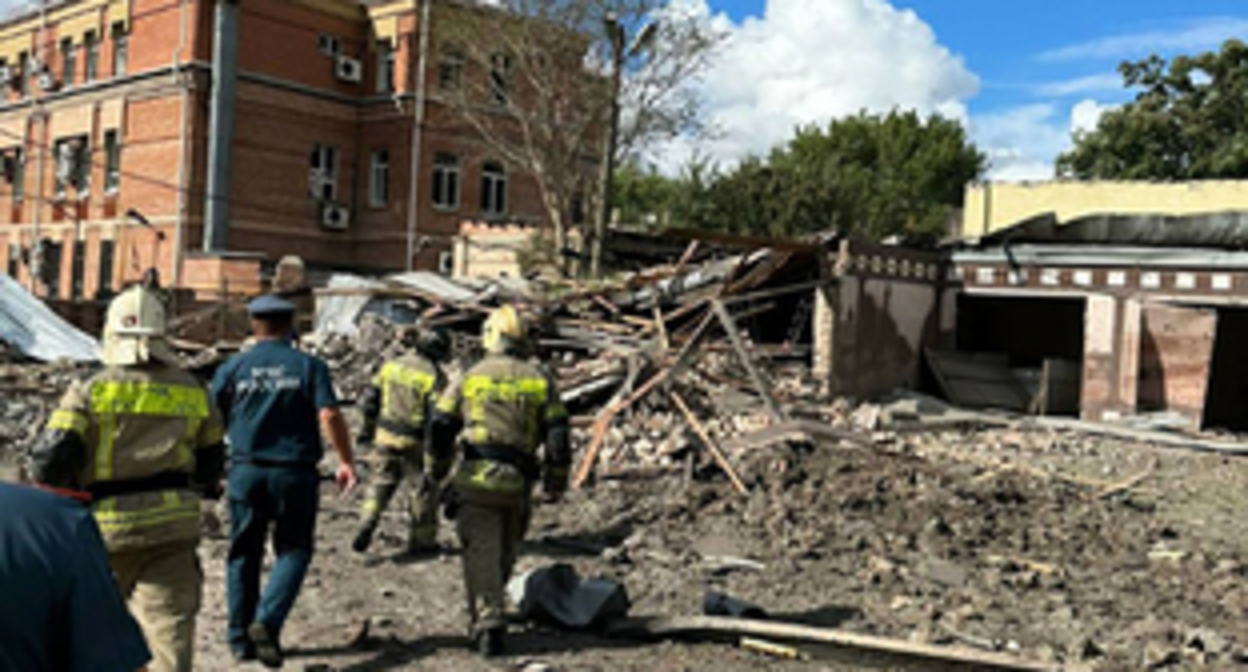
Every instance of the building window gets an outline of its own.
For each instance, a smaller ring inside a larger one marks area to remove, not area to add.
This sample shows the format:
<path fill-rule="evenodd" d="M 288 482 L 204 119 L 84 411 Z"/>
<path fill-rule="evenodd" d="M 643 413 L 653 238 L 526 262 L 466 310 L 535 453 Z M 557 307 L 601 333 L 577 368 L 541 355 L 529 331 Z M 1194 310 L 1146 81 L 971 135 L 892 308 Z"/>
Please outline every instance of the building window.
<path fill-rule="evenodd" d="M 77 241 L 73 244 L 71 261 L 72 267 L 72 273 L 71 298 L 74 300 L 79 300 L 83 298 L 84 292 L 84 284 L 86 247 L 84 241 Z"/>
<path fill-rule="evenodd" d="M 507 105 L 511 80 L 511 58 L 504 54 L 495 54 L 491 57 L 490 92 L 492 102 L 499 105 Z"/>
<path fill-rule="evenodd" d="M 449 48 L 442 51 L 439 63 L 438 78 L 438 90 L 445 92 L 457 92 L 461 89 L 465 58 L 460 50 L 453 48 Z"/>
<path fill-rule="evenodd" d="M 33 59 L 30 58 L 28 52 L 20 52 L 18 59 L 17 88 L 19 96 L 23 98 L 27 96 L 29 88 L 34 76 Z"/>
<path fill-rule="evenodd" d="M 328 145 L 315 145 L 310 155 L 310 191 L 312 196 L 320 201 L 331 202 L 336 201 L 336 169 L 337 163 L 336 148 Z"/>
<path fill-rule="evenodd" d="M 65 199 L 68 193 L 68 187 L 73 187 L 77 196 L 82 197 L 88 193 L 90 168 L 88 148 L 85 136 L 57 140 L 54 146 L 55 166 L 55 177 L 54 194 L 57 199 Z"/>
<path fill-rule="evenodd" d="M 388 41 L 377 42 L 377 56 L 376 89 L 377 93 L 389 93 L 395 90 L 394 80 L 396 55 L 394 48 Z"/>
<path fill-rule="evenodd" d="M 4 165 L 5 177 L 10 186 L 10 190 L 13 201 L 20 202 L 24 197 L 24 188 L 25 158 L 22 148 L 16 148 L 4 154 Z"/>
<path fill-rule="evenodd" d="M 108 298 L 112 293 L 112 284 L 114 261 L 114 253 L 115 243 L 111 240 L 105 240 L 100 242 L 97 294 L 97 298 Z"/>
<path fill-rule="evenodd" d="M 124 76 L 127 71 L 128 59 L 128 34 L 123 23 L 114 23 L 112 30 L 112 35 L 114 44 L 113 59 L 113 76 L 116 77 Z"/>
<path fill-rule="evenodd" d="M 457 156 L 453 154 L 440 152 L 435 154 L 432 178 L 432 201 L 435 208 L 449 210 L 458 210 L 460 203 L 460 170 Z"/>
<path fill-rule="evenodd" d="M 318 36 L 318 48 L 321 53 L 325 55 L 335 57 L 339 55 L 340 51 L 340 43 L 337 37 L 329 35 L 322 34 Z"/>
<path fill-rule="evenodd" d="M 41 259 L 39 263 L 40 275 L 47 289 L 47 296 L 54 298 L 60 298 L 60 284 L 61 274 L 62 252 L 63 244 L 44 239 L 41 249 Z"/>
<path fill-rule="evenodd" d="M 481 210 L 484 215 L 497 217 L 506 214 L 507 198 L 507 175 L 502 165 L 495 162 L 488 162 L 483 167 L 481 187 Z"/>
<path fill-rule="evenodd" d="M 85 34 L 84 41 L 84 74 L 83 79 L 84 83 L 89 83 L 95 81 L 98 76 L 99 46 L 99 41 L 94 31 L 90 31 Z"/>
<path fill-rule="evenodd" d="M 73 86 L 75 82 L 76 70 L 76 47 L 71 38 L 67 38 L 61 41 L 62 62 L 63 66 L 62 73 L 62 86 L 67 88 Z"/>
<path fill-rule="evenodd" d="M 386 206 L 389 201 L 389 191 L 390 173 L 389 152 L 385 150 L 378 150 L 371 153 L 371 162 L 369 200 L 372 207 L 380 208 Z"/>
<path fill-rule="evenodd" d="M 22 252 L 20 242 L 15 235 L 10 235 L 8 241 L 9 242 L 8 249 L 7 272 L 10 278 L 17 279 L 21 261 Z"/>
<path fill-rule="evenodd" d="M 104 192 L 109 195 L 115 195 L 119 189 L 120 183 L 120 170 L 121 148 L 117 130 L 107 130 L 103 136 L 105 159 Z"/>

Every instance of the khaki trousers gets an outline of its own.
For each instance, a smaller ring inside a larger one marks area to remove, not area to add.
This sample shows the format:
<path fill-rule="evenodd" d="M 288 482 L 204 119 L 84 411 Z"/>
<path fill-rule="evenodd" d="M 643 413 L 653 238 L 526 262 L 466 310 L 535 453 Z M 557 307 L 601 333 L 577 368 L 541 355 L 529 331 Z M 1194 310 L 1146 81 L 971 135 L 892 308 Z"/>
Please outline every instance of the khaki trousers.
<path fill-rule="evenodd" d="M 366 524 L 375 524 L 392 500 L 404 480 L 408 480 L 409 490 L 406 502 L 408 517 L 408 543 L 410 547 L 428 547 L 436 544 L 438 525 L 438 491 L 435 482 L 423 472 L 423 451 L 417 447 L 402 450 L 379 447 L 374 454 L 374 467 L 368 493 L 361 506 L 361 512 Z"/>
<path fill-rule="evenodd" d="M 525 499 L 511 506 L 501 506 L 464 502 L 457 515 L 457 531 L 461 541 L 464 576 L 468 614 L 472 634 L 505 625 L 505 586 L 511 575 L 529 522 L 530 506 Z"/>
<path fill-rule="evenodd" d="M 153 655 L 150 672 L 192 672 L 196 614 L 200 608 L 203 577 L 196 551 L 198 540 L 171 543 L 147 548 L 110 553 L 110 564 L 128 608 L 139 624 Z"/>

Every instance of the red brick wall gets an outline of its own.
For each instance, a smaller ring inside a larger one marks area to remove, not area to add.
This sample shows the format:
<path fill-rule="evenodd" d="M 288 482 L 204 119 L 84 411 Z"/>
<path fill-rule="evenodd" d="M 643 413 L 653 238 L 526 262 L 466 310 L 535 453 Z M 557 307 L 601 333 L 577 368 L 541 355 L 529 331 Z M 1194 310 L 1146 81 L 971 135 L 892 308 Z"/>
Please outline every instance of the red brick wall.
<path fill-rule="evenodd" d="M 1186 307 L 1162 305 L 1150 305 L 1143 308 L 1143 327 L 1141 339 L 1140 373 L 1138 383 L 1139 406 L 1141 411 L 1175 411 L 1187 416 L 1197 428 L 1202 421 L 1217 324 L 1216 311 Z"/>

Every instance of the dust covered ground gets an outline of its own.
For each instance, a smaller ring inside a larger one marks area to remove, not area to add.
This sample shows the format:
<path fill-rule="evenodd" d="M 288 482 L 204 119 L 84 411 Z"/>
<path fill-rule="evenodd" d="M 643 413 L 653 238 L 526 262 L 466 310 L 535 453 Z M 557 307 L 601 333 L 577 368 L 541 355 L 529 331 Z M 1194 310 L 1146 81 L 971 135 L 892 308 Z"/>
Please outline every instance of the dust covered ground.
<path fill-rule="evenodd" d="M 824 446 L 760 448 L 740 459 L 752 495 L 742 498 L 709 466 L 693 472 L 603 480 L 560 505 L 538 509 L 520 569 L 570 561 L 584 575 L 612 577 L 626 584 L 637 614 L 697 615 L 707 589 L 751 601 L 784 618 L 908 640 L 1015 651 L 1025 659 L 1098 669 L 1228 667 L 1238 664 L 1248 639 L 1243 614 L 1248 601 L 1243 514 L 1248 464 L 1239 459 L 1156 448 L 1045 430 L 996 430 L 877 436 L 875 447 Z M 337 501 L 327 490 L 320 526 L 318 555 L 283 639 L 291 651 L 288 670 L 518 670 L 538 662 L 562 670 L 835 670 L 867 667 L 850 656 L 831 660 L 820 650 L 805 662 L 779 660 L 737 649 L 733 644 L 639 643 L 517 627 L 510 640 L 513 655 L 487 664 L 465 650 L 459 558 L 410 562 L 401 557 L 402 516 L 389 514 L 372 555 L 360 558 L 345 548 L 355 526 L 354 502 Z M 199 630 L 198 670 L 232 670 L 224 643 L 224 541 L 211 537 L 202 548 L 208 582 Z M 443 526 L 442 542 L 454 544 L 450 529 Z"/>

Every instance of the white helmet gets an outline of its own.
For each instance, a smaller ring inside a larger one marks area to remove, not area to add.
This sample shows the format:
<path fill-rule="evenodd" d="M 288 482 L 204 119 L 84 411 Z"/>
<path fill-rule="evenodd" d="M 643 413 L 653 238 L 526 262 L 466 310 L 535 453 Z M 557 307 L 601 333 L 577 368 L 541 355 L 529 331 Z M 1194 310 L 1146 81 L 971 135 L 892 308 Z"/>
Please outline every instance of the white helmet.
<path fill-rule="evenodd" d="M 102 357 L 106 365 L 117 366 L 131 366 L 155 360 L 176 364 L 176 357 L 165 340 L 166 330 L 166 310 L 160 295 L 157 291 L 144 286 L 134 286 L 123 291 L 110 304 L 104 328 Z"/>

